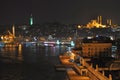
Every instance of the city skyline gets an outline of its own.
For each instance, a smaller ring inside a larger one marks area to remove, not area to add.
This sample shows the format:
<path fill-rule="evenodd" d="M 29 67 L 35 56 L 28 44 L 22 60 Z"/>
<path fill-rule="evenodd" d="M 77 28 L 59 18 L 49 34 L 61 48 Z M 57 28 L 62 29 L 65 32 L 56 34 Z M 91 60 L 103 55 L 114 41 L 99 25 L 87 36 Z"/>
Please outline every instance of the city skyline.
<path fill-rule="evenodd" d="M 86 24 L 92 19 L 96 19 L 99 15 L 103 16 L 103 21 L 105 24 L 106 20 L 105 22 L 104 20 L 108 19 L 112 19 L 113 23 L 115 24 L 119 24 L 120 18 L 119 14 L 120 14 L 119 6 L 119 2 L 114 0 L 89 0 L 91 1 L 85 0 L 74 0 L 76 1 L 70 0 L 58 0 L 60 1 L 52 0 L 21 0 L 19 1 L 15 0 L 11 0 L 9 1 L 5 0 L 0 2 L 0 24 L 29 24 L 29 19 L 32 13 L 34 21 L 35 24 L 40 24 L 46 22 L 59 22 L 67 24 Z"/>

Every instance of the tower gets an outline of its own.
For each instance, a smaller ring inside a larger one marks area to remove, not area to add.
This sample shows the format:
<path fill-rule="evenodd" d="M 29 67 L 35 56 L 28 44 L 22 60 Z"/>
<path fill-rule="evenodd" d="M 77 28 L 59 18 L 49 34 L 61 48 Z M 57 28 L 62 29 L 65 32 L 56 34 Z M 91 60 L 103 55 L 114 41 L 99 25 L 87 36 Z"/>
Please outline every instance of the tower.
<path fill-rule="evenodd" d="M 107 19 L 107 23 L 108 25 L 112 25 L 112 20 L 111 19 Z"/>
<path fill-rule="evenodd" d="M 13 25 L 12 29 L 12 33 L 15 38 L 15 26 Z"/>
<path fill-rule="evenodd" d="M 100 24 L 102 24 L 102 16 L 98 16 L 97 18 L 97 22 Z"/>
<path fill-rule="evenodd" d="M 33 17 L 31 13 L 30 20 L 30 26 L 34 25 L 33 24 Z"/>
<path fill-rule="evenodd" d="M 100 19 L 98 15 L 97 20 L 97 22 L 100 23 Z"/>
<path fill-rule="evenodd" d="M 99 17 L 100 21 L 100 24 L 102 24 L 102 16 Z"/>

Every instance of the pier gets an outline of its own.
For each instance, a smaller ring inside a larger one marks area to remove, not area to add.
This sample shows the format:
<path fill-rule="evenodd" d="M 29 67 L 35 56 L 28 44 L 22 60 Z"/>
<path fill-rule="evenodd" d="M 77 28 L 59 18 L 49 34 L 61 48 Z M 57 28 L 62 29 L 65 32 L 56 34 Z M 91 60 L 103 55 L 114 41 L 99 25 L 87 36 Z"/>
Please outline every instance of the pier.
<path fill-rule="evenodd" d="M 60 58 L 61 66 L 56 66 L 56 69 L 61 68 L 64 68 L 65 72 L 66 70 L 67 76 L 67 80 L 112 80 L 112 76 L 110 73 L 108 77 L 106 76 L 105 75 L 104 70 L 108 70 L 108 68 L 98 68 L 98 67 L 97 65 L 95 70 L 92 66 L 93 65 L 88 64 L 84 58 L 82 56 L 80 59 L 80 65 L 79 65 L 74 62 L 69 62 L 69 57 L 64 56 L 60 56 Z M 114 70 L 116 68 L 110 68 Z M 62 69 L 58 69 L 60 70 Z M 101 71 L 103 72 L 100 72 Z"/>

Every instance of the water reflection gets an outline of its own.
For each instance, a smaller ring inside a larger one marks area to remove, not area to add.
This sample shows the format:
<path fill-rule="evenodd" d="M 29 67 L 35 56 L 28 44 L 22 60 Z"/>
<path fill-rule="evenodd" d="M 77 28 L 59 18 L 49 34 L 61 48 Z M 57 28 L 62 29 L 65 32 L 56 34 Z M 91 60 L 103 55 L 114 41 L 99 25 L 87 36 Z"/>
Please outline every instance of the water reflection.
<path fill-rule="evenodd" d="M 23 61 L 22 52 L 22 46 L 23 45 L 19 44 L 18 49 L 18 55 L 17 59 L 21 61 Z"/>
<path fill-rule="evenodd" d="M 50 57 L 51 56 L 58 56 L 58 55 L 63 53 L 71 49 L 73 47 L 64 46 L 60 46 L 46 47 L 42 46 L 34 47 L 27 47 L 20 45 L 17 47 L 8 47 L 0 48 L 0 56 L 4 58 L 12 60 L 23 61 L 36 62 L 37 58 L 48 56 Z"/>
<path fill-rule="evenodd" d="M 54 65 L 59 63 L 58 56 L 58 55 L 63 53 L 70 49 L 72 47 L 62 46 L 45 47 L 44 46 L 32 47 L 27 47 L 20 45 L 17 47 L 8 47 L 0 48 L 0 64 L 2 68 L 0 68 L 0 74 L 2 74 L 0 80 L 64 80 L 65 77 L 65 73 L 63 72 L 60 73 L 55 71 L 54 66 Z"/>

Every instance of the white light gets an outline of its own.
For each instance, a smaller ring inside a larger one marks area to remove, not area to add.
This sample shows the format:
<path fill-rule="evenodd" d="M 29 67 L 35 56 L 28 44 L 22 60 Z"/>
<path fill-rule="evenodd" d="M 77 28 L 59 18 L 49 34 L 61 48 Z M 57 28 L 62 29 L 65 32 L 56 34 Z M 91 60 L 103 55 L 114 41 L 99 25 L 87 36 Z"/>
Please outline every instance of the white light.
<path fill-rule="evenodd" d="M 74 42 L 72 40 L 71 42 L 71 46 L 75 46 Z"/>
<path fill-rule="evenodd" d="M 58 39 L 56 43 L 59 45 L 60 43 Z"/>

